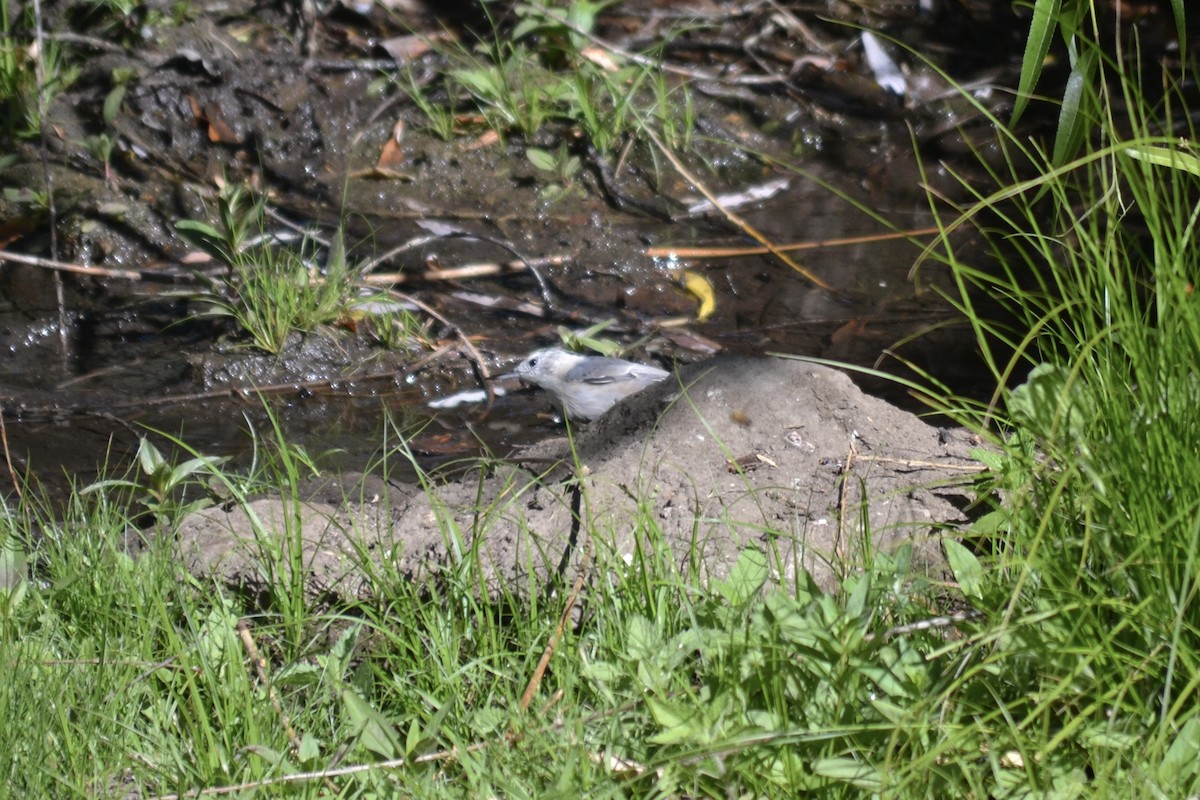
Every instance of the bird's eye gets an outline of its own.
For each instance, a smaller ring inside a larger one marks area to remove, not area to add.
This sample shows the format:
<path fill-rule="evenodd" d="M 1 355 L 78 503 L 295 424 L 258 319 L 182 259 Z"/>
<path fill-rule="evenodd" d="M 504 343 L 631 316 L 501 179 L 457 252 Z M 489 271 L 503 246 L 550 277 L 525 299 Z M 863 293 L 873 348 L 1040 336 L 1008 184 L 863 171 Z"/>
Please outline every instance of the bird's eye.
<path fill-rule="evenodd" d="M 538 360 L 537 358 L 531 358 L 527 363 L 530 368 L 536 367 Z"/>

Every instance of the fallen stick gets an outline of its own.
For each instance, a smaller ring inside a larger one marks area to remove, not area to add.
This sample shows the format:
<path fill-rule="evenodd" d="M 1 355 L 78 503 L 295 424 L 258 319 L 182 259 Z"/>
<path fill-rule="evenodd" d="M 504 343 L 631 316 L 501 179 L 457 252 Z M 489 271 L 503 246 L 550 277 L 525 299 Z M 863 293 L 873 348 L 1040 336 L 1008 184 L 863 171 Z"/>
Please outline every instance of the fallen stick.
<path fill-rule="evenodd" d="M 5 250 L 0 250 L 0 262 L 9 261 L 15 263 L 62 272 L 69 272 L 94 276 L 136 281 L 146 280 L 149 273 L 144 273 L 140 271 L 96 267 L 13 253 Z"/>
<path fill-rule="evenodd" d="M 777 252 L 791 252 L 910 238 L 940 233 L 940 229 L 936 227 L 925 228 L 884 234 L 874 234 L 852 237 L 774 245 L 773 249 L 769 247 L 731 247 L 727 248 L 658 246 L 648 248 L 645 252 L 648 257 L 669 258 L 718 258 L 761 255 Z"/>
<path fill-rule="evenodd" d="M 418 280 L 427 281 L 442 281 L 459 280 L 496 275 L 522 272 L 528 270 L 529 266 L 522 260 L 514 260 L 506 262 L 485 262 L 452 267 L 427 269 L 418 273 L 395 272 L 391 273 L 375 273 L 364 276 L 364 281 L 370 285 L 385 284 L 396 285 Z M 551 256 L 538 259 L 529 259 L 529 264 L 536 267 L 545 266 L 560 266 L 568 260 L 568 256 Z"/>

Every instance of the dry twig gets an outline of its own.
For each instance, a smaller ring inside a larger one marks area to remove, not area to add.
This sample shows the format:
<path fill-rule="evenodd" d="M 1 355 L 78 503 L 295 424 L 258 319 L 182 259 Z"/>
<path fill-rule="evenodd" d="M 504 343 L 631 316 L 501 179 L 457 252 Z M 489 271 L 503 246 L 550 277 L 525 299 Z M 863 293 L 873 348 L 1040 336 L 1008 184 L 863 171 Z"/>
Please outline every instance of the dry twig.
<path fill-rule="evenodd" d="M 883 234 L 873 234 L 851 237 L 757 247 L 733 247 L 729 248 L 707 247 L 678 247 L 666 245 L 647 248 L 646 255 L 650 257 L 665 258 L 719 258 L 761 255 L 779 252 L 791 252 L 912 238 L 940 233 L 938 226 Z"/>
<path fill-rule="evenodd" d="M 749 236 L 763 245 L 766 250 L 797 272 L 817 287 L 841 295 L 840 291 L 798 264 L 765 236 L 737 214 L 722 207 L 718 199 L 699 178 L 686 168 L 679 159 L 654 132 L 647 128 L 644 132 L 670 162 L 679 174 L 692 184 L 699 192 L 724 214 L 727 219 Z"/>

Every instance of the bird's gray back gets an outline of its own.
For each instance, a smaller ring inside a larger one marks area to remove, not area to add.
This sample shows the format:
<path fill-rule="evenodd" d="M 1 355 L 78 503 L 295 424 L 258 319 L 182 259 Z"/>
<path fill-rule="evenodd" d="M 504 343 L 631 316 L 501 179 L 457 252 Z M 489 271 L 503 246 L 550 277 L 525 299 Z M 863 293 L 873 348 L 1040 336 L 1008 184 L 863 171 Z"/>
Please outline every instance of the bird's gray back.
<path fill-rule="evenodd" d="M 639 382 L 652 383 L 664 379 L 669 373 L 657 368 L 610 357 L 593 357 L 584 362 L 576 365 L 567 372 L 566 380 L 573 382 L 584 382 L 592 384 L 604 384 L 618 382 Z"/>

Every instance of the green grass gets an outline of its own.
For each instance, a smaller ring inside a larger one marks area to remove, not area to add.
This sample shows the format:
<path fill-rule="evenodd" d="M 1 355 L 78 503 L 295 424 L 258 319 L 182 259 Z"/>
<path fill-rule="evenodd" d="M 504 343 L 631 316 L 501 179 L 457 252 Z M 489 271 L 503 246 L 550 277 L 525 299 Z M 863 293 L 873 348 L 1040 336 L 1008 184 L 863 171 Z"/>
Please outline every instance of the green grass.
<path fill-rule="evenodd" d="M 612 531 L 586 531 L 591 570 L 578 597 L 572 574 L 552 594 L 517 586 L 490 598 L 479 590 L 490 571 L 474 547 L 487 532 L 456 530 L 448 513 L 439 519 L 455 557 L 431 581 L 417 582 L 365 554 L 362 566 L 373 597 L 332 608 L 305 597 L 289 549 L 264 531 L 258 551 L 273 590 L 251 599 L 185 575 L 165 531 L 137 559 L 124 554 L 130 518 L 163 493 L 139 494 L 130 478 L 81 495 L 59 520 L 30 500 L 4 509 L 4 532 L 33 565 L 32 580 L 11 582 L 3 620 L 1 711 L 24 723 L 0 731 L 0 767 L 14 796 L 158 794 L 268 781 L 288 781 L 297 796 L 396 794 L 419 796 L 714 796 L 727 794 L 789 797 L 800 791 L 847 798 L 890 783 L 891 762 L 904 762 L 938 736 L 933 716 L 915 724 L 906 718 L 968 663 L 961 652 L 928 657 L 944 645 L 936 632 L 883 636 L 889 627 L 926 616 L 939 591 L 908 570 L 909 551 L 877 556 L 866 571 L 848 578 L 842 596 L 823 595 L 804 579 L 785 589 L 768 585 L 769 557 L 747 549 L 728 579 L 706 583 L 676 567 L 697 557 L 670 552 L 648 508 L 634 520 L 638 544 L 629 555 L 614 551 Z M 291 498 L 310 461 L 281 444 L 250 478 L 221 474 L 212 462 L 178 472 L 171 488 L 193 498 L 214 472 L 230 498 L 241 502 L 266 481 Z M 570 598 L 581 612 L 555 642 L 547 669 L 523 709 L 522 700 Z M 266 659 L 261 672 L 254 666 L 246 640 Z"/>
<path fill-rule="evenodd" d="M 602 4 L 575 0 L 564 11 L 542 2 L 515 7 L 516 23 L 505 27 L 496 22 L 492 38 L 461 44 L 434 44 L 446 66 L 436 81 L 420 87 L 409 73 L 398 76 L 397 86 L 426 117 L 430 131 L 447 140 L 469 128 L 456 123 L 456 116 L 479 115 L 485 128 L 505 137 L 518 136 L 531 145 L 554 140 L 561 154 L 552 161 L 547 150 L 531 146 L 531 161 L 558 179 L 560 189 L 568 185 L 577 167 L 580 140 L 604 155 L 616 151 L 648 125 L 660 129 L 669 145 L 690 147 L 695 123 L 695 109 L 686 82 L 671 78 L 640 53 L 638 61 L 605 50 L 606 62 L 589 37 Z"/>
<path fill-rule="evenodd" d="M 965 671 L 962 686 L 986 690 L 972 703 L 960 695 L 955 702 L 989 724 L 991 753 L 1020 753 L 1029 785 L 1057 793 L 1077 785 L 1093 796 L 1185 796 L 1200 788 L 1200 719 L 1193 698 L 1200 681 L 1200 475 L 1192 451 L 1200 439 L 1199 316 L 1193 286 L 1200 264 L 1195 242 L 1200 179 L 1188 158 L 1194 136 L 1183 99 L 1169 83 L 1163 99 L 1150 99 L 1129 81 L 1086 93 L 1079 107 L 1099 133 L 1081 156 L 1062 165 L 1013 136 L 1007 142 L 1014 163 L 1034 163 L 1039 174 L 1030 180 L 1010 175 L 1000 191 L 981 197 L 953 225 L 975 224 L 993 248 L 990 265 L 982 266 L 947 236 L 939 251 L 960 283 L 960 301 L 999 386 L 1023 379 L 1018 389 L 996 395 L 1000 454 L 991 459 L 998 497 L 1003 499 L 966 540 L 984 556 L 983 602 L 1001 612 L 986 639 L 995 649 Z M 980 294 L 1007 307 L 1008 321 L 978 311 Z"/>

